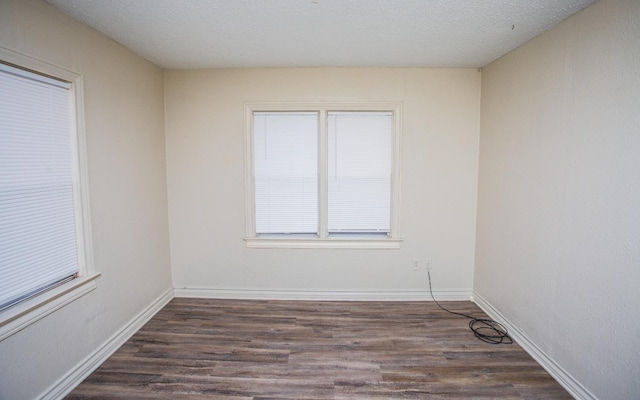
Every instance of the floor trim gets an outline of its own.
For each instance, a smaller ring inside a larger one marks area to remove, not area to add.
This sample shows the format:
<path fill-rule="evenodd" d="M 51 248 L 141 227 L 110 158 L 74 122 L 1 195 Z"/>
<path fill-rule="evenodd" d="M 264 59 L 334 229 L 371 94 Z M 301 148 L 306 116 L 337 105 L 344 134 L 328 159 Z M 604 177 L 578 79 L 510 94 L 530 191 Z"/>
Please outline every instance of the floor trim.
<path fill-rule="evenodd" d="M 67 395 L 106 360 L 135 333 L 159 311 L 174 297 L 173 289 L 169 289 L 118 331 L 101 346 L 67 373 L 42 394 L 37 398 L 40 400 L 47 400 L 62 399 Z"/>
<path fill-rule="evenodd" d="M 525 335 L 492 305 L 478 293 L 474 292 L 473 296 L 473 300 L 486 314 L 506 327 L 511 337 L 561 385 L 576 399 L 585 400 L 598 400 L 598 398 L 590 392 L 577 380 L 541 349 L 531 340 Z"/>
<path fill-rule="evenodd" d="M 395 291 L 328 291 L 306 290 L 265 290 L 243 289 L 197 288 L 174 288 L 175 297 L 208 298 L 247 300 L 315 300 L 338 301 L 431 301 L 432 299 L 428 291 L 423 290 Z M 440 301 L 470 301 L 472 290 L 446 290 L 444 291 L 434 291 L 435 298 Z"/>

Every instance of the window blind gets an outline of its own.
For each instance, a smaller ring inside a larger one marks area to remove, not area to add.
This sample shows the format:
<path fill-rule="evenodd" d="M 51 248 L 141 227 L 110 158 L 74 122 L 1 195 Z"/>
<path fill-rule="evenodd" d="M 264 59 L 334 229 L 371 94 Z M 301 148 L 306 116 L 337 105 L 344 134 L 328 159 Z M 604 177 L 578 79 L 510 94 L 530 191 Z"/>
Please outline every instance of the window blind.
<path fill-rule="evenodd" d="M 72 172 L 70 84 L 6 65 L 0 63 L 0 310 L 9 307 L 17 302 L 74 277 L 79 271 L 76 244 Z"/>
<path fill-rule="evenodd" d="M 328 233 L 390 233 L 391 192 L 392 132 L 392 112 L 328 112 Z"/>
<path fill-rule="evenodd" d="M 255 216 L 256 234 L 317 233 L 318 226 L 318 114 L 314 112 L 254 112 L 254 170 Z"/>

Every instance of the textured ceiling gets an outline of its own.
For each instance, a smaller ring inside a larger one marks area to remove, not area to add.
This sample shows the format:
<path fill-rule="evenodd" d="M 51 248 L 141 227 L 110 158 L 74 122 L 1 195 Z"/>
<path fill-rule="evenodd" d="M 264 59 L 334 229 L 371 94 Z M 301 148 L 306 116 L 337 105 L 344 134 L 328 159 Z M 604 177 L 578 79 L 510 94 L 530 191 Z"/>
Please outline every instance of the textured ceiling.
<path fill-rule="evenodd" d="M 387 67 L 482 67 L 590 4 L 596 0 L 47 0 L 52 4 L 73 17 L 86 23 L 163 68 L 266 67 L 288 66 Z"/>

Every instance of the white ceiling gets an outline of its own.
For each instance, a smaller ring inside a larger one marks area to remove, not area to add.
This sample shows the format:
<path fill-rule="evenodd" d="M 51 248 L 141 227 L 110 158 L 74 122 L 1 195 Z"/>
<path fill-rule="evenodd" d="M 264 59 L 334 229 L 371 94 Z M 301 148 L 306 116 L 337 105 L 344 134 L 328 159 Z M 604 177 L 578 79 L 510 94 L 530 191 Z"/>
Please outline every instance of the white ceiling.
<path fill-rule="evenodd" d="M 590 4 L 596 0 L 46 0 L 64 12 L 86 23 L 163 68 L 200 68 L 309 66 L 364 67 L 482 67 Z"/>

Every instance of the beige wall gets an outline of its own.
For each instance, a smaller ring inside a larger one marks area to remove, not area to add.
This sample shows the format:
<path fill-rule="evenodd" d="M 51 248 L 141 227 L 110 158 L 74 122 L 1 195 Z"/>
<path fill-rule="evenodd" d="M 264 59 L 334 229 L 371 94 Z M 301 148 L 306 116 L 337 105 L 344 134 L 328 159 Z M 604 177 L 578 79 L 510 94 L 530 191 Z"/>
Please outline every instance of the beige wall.
<path fill-rule="evenodd" d="M 483 69 L 477 245 L 474 289 L 522 331 L 529 339 L 597 397 L 603 399 L 640 399 L 640 320 L 636 317 L 640 298 L 640 5 L 637 0 L 602 0 Z"/>
<path fill-rule="evenodd" d="M 96 290 L 18 333 L 0 342 L 0 399 L 34 399 L 71 370 L 171 287 L 169 255 L 164 142 L 163 75 L 161 70 L 113 41 L 64 15 L 43 1 L 35 0 L 0 0 L 0 45 L 80 73 L 84 79 L 85 113 L 90 189 L 90 200 L 96 270 L 101 273 Z"/>
<path fill-rule="evenodd" d="M 167 154 L 172 265 L 174 286 L 179 289 L 208 289 L 210 295 L 221 295 L 225 289 L 239 296 L 292 296 L 291 291 L 304 291 L 303 297 L 325 296 L 347 298 L 404 294 L 426 297 L 426 273 L 412 271 L 412 257 L 432 257 L 434 266 L 435 290 L 450 291 L 459 298 L 470 294 L 473 274 L 480 82 L 480 73 L 474 69 L 333 69 L 313 68 L 275 69 L 174 70 L 165 72 Z M 245 248 L 244 138 L 243 115 L 245 102 L 402 102 L 402 194 L 400 232 L 404 240 L 401 250 L 317 250 L 249 249 Z"/>

